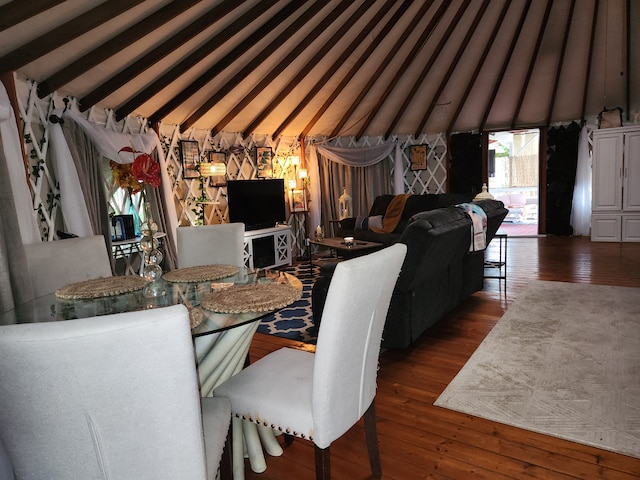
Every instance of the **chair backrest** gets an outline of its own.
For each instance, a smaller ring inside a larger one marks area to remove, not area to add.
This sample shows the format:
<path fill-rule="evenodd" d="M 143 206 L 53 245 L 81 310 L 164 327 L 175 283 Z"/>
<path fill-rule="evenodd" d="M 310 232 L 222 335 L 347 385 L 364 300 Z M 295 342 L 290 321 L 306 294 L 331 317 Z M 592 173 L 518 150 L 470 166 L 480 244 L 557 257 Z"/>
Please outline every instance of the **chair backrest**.
<path fill-rule="evenodd" d="M 244 266 L 244 235 L 245 227 L 243 223 L 237 222 L 235 223 L 182 227 L 177 228 L 177 263 L 179 268 L 212 264 L 224 264 Z"/>
<path fill-rule="evenodd" d="M 314 443 L 320 446 L 327 445 L 339 437 L 358 421 L 370 405 L 375 396 L 378 361 L 382 333 L 392 293 L 406 254 L 406 245 L 398 243 L 374 253 L 339 263 L 336 267 L 328 291 L 318 336 L 315 356 L 312 405 L 314 428 Z"/>
<path fill-rule="evenodd" d="M 30 276 L 35 296 L 38 297 L 52 292 L 68 284 L 96 278 L 112 276 L 110 256 L 103 236 L 97 236 L 71 238 L 54 241 L 43 242 L 24 246 Z"/>
<path fill-rule="evenodd" d="M 207 476 L 198 384 L 188 313 L 183 305 L 75 320 L 0 326 L 0 436 L 12 462 L 17 478 L 81 479 L 86 480 L 113 478 L 147 479 L 172 478 L 205 480 Z"/>

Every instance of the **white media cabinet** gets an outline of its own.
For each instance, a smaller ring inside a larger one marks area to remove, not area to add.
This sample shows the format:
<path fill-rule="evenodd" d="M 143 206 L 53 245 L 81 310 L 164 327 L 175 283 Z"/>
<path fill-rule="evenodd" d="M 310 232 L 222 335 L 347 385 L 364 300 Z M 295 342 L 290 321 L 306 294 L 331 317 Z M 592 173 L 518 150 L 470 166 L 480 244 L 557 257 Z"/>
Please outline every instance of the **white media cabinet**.
<path fill-rule="evenodd" d="M 285 265 L 291 265 L 292 261 L 291 254 L 291 231 L 289 225 L 282 225 L 277 227 L 255 230 L 245 231 L 244 238 L 244 261 L 245 267 L 252 269 L 257 268 L 270 268 Z"/>

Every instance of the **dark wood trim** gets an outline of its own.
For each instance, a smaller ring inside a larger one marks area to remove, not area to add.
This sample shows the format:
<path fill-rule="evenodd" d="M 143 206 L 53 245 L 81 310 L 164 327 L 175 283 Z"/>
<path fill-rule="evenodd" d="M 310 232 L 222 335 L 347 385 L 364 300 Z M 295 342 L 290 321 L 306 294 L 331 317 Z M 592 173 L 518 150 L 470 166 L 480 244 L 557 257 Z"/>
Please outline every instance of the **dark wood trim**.
<path fill-rule="evenodd" d="M 287 97 L 326 55 L 343 37 L 367 10 L 373 7 L 373 2 L 368 1 L 363 3 L 337 31 L 319 48 L 315 54 L 298 72 L 276 96 L 245 128 L 242 137 L 247 138 L 274 109 L 284 101 Z M 380 6 L 372 19 L 360 32 L 356 37 L 342 52 L 338 60 L 334 61 L 327 71 L 322 75 L 323 83 L 329 80 L 351 54 L 374 29 L 391 7 L 393 2 L 387 1 L 384 7 Z M 322 87 L 318 81 L 314 88 L 314 94 Z M 277 133 L 273 132 L 272 136 L 276 139 Z M 301 102 L 297 106 L 300 108 Z"/>
<path fill-rule="evenodd" d="M 54 73 L 48 78 L 38 83 L 38 97 L 43 98 L 86 72 L 95 66 L 120 52 L 141 38 L 159 28 L 172 19 L 203 0 L 175 0 L 156 11 L 123 32 L 117 35 L 78 59 Z"/>
<path fill-rule="evenodd" d="M 423 117 L 416 130 L 414 136 L 417 138 L 424 130 L 426 124 L 441 95 L 463 55 L 465 50 L 474 34 L 489 4 L 489 0 L 484 0 L 479 10 L 478 10 L 471 26 L 467 31 L 463 40 L 459 47 L 442 80 L 423 116 Z M 391 134 L 397 123 L 393 123 L 386 132 L 386 138 Z"/>
<path fill-rule="evenodd" d="M 14 0 L 4 5 L 0 6 L 0 32 L 3 31 L 45 11 L 61 3 L 64 3 L 64 0 Z"/>
<path fill-rule="evenodd" d="M 631 115 L 631 60 L 632 47 L 631 38 L 631 0 L 627 0 L 625 5 L 626 11 L 626 53 L 626 104 L 627 122 L 631 119 L 630 115 Z"/>
<path fill-rule="evenodd" d="M 127 11 L 144 0 L 109 0 L 80 15 L 28 42 L 0 58 L 0 74 L 15 70 L 37 59 L 75 39 Z"/>
<path fill-rule="evenodd" d="M 527 92 L 529 83 L 538 57 L 538 55 L 548 20 L 550 15 L 552 4 L 552 0 L 547 0 L 545 11 L 539 30 L 535 46 L 530 59 L 529 65 L 520 94 L 517 105 L 512 118 L 511 126 L 514 130 L 516 127 L 521 107 Z"/>
<path fill-rule="evenodd" d="M 79 102 L 80 110 L 86 110 L 126 84 L 167 55 L 181 46 L 208 27 L 220 20 L 228 13 L 243 4 L 246 0 L 224 0 L 186 27 L 158 46 L 138 59 L 87 94 Z"/>
<path fill-rule="evenodd" d="M 489 97 L 482 119 L 480 126 L 481 131 L 485 130 L 487 121 L 495 100 L 505 76 L 507 69 L 522 31 L 523 26 L 531 6 L 533 0 L 527 0 L 519 19 L 518 24 L 514 32 L 507 55 L 502 63 L 502 67 L 494 85 L 493 91 Z"/>
<path fill-rule="evenodd" d="M 595 41 L 595 37 L 598 15 L 599 4 L 599 0 L 595 0 L 593 13 L 589 47 L 588 56 L 587 66 L 585 76 L 585 85 L 583 93 L 583 97 L 581 113 L 581 121 L 585 122 L 586 107 L 589 88 L 589 82 L 593 57 L 593 52 Z"/>
<path fill-rule="evenodd" d="M 544 126 L 539 129 L 540 133 L 539 140 L 539 174 L 538 197 L 538 234 L 546 234 L 546 220 L 547 216 L 546 212 L 547 206 L 547 167 L 548 155 L 547 151 L 548 133 L 548 127 Z"/>
<path fill-rule="evenodd" d="M 31 183 L 29 180 L 29 164 L 25 150 L 24 141 L 24 134 L 22 124 L 19 113 L 19 107 L 13 71 L 8 73 L 0 74 L 0 81 L 4 86 L 7 92 L 8 97 L 13 110 L 15 121 L 20 139 L 20 145 L 23 163 L 25 177 L 25 181 L 30 191 L 32 191 Z"/>
<path fill-rule="evenodd" d="M 570 31 L 571 29 L 571 22 L 575 8 L 576 0 L 571 0 L 570 9 L 566 21 L 562 45 L 556 71 L 556 75 L 552 92 L 549 103 L 548 112 L 545 124 L 550 126 L 554 106 L 564 63 L 564 59 Z"/>

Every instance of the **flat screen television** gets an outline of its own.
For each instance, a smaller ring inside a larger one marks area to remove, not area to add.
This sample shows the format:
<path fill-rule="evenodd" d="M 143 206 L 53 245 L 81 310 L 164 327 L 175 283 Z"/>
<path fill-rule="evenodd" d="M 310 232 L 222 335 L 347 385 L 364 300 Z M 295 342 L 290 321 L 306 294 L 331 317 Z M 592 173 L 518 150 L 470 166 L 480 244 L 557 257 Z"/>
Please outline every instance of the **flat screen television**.
<path fill-rule="evenodd" d="M 241 222 L 245 224 L 245 230 L 254 230 L 274 227 L 278 223 L 286 223 L 286 207 L 284 179 L 262 179 L 260 180 L 233 180 L 227 181 L 227 190 L 228 212 L 230 222 Z"/>

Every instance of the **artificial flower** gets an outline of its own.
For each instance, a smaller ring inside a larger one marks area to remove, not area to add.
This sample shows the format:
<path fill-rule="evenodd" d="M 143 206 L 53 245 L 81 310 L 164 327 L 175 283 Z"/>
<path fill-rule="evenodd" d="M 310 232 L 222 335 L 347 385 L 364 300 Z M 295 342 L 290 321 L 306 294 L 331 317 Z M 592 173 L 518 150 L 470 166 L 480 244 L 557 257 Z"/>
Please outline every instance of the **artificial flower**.
<path fill-rule="evenodd" d="M 147 183 L 156 189 L 160 184 L 160 167 L 158 162 L 150 155 L 146 153 L 142 153 L 136 157 L 132 166 L 132 172 L 135 178 L 144 183 Z"/>

